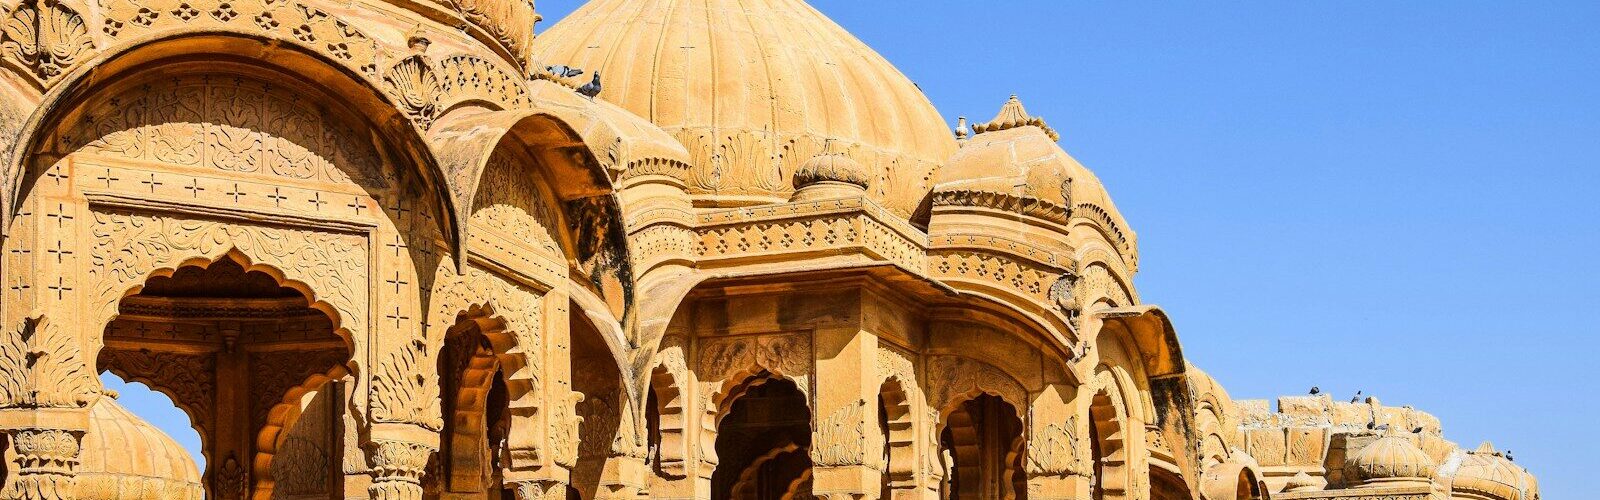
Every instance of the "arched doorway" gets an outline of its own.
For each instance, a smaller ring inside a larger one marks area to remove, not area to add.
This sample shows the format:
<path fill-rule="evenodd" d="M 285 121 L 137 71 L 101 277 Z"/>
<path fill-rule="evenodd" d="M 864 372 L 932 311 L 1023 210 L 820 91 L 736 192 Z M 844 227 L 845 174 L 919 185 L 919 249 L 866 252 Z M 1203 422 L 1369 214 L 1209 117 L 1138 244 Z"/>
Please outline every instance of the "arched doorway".
<path fill-rule="evenodd" d="M 508 459 L 507 441 L 511 425 L 506 371 L 499 361 L 491 334 L 504 335 L 505 322 L 479 314 L 462 314 L 446 333 L 445 343 L 438 360 L 442 414 L 446 420 L 433 470 L 425 477 L 425 490 L 442 494 L 479 494 L 505 491 L 502 472 Z"/>
<path fill-rule="evenodd" d="M 170 395 L 189 416 L 200 433 L 207 466 L 204 477 L 211 497 L 228 498 L 343 494 L 343 459 L 349 452 L 345 362 L 350 358 L 350 347 L 327 314 L 313 306 L 302 291 L 285 286 L 265 269 L 248 269 L 242 257 L 232 254 L 219 260 L 184 266 L 168 274 L 151 277 L 120 301 L 115 318 L 106 325 L 97 368 Z"/>
<path fill-rule="evenodd" d="M 763 372 L 747 378 L 730 392 L 722 405 L 727 409 L 717 426 L 716 452 L 720 460 L 711 478 L 713 500 L 776 500 L 794 498 L 808 498 L 811 490 L 811 462 L 809 453 L 811 442 L 811 417 L 807 398 L 792 381 L 775 377 L 769 373 Z"/>
<path fill-rule="evenodd" d="M 944 499 L 1026 499 L 1026 478 L 1022 471 L 1023 425 L 1014 407 L 999 397 L 989 394 L 982 394 L 964 401 L 948 412 L 940 436 L 941 455 L 945 458 L 946 473 L 942 487 Z"/>

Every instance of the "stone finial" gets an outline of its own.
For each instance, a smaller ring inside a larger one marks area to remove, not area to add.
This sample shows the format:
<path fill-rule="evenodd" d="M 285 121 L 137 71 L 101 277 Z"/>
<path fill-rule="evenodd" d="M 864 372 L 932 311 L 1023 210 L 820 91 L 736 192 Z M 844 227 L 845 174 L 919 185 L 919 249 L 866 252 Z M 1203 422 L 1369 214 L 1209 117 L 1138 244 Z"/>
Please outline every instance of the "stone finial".
<path fill-rule="evenodd" d="M 793 177 L 793 183 L 796 190 L 790 201 L 810 200 L 864 195 L 870 183 L 870 176 L 865 167 L 846 154 L 833 139 L 826 139 L 823 150 L 800 165 Z"/>
<path fill-rule="evenodd" d="M 957 125 L 955 131 L 955 136 L 958 141 L 964 141 L 969 138 L 970 132 L 966 116 L 959 116 Z"/>
<path fill-rule="evenodd" d="M 1042 118 L 1030 116 L 1016 94 L 1012 94 L 993 120 L 988 123 L 977 125 L 973 127 L 975 134 L 994 132 L 1027 126 L 1033 126 L 1041 129 L 1054 141 L 1059 141 L 1059 134 L 1048 126 Z"/>

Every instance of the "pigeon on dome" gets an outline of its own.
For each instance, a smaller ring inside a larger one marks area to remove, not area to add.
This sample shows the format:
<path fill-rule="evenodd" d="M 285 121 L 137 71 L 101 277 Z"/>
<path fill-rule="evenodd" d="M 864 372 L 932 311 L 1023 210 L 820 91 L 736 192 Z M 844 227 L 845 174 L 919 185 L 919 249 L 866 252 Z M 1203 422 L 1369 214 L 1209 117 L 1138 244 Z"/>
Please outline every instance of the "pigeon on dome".
<path fill-rule="evenodd" d="M 975 125 L 973 129 L 975 135 L 991 132 L 996 132 L 1026 126 L 1034 126 L 1043 130 L 1052 141 L 1059 141 L 1059 134 L 1046 124 L 1042 118 L 1030 116 L 1016 94 L 1012 94 L 993 120 L 988 123 Z"/>

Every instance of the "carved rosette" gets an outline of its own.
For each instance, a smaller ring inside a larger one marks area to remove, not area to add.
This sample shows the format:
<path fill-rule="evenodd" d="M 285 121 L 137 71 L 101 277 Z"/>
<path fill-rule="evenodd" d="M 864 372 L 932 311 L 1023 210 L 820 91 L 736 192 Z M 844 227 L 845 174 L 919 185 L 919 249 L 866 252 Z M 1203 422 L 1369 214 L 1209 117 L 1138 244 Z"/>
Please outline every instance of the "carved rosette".
<path fill-rule="evenodd" d="M 0 495 L 5 498 L 28 499 L 67 499 L 76 498 L 75 468 L 78 464 L 83 432 L 57 429 L 24 428 L 11 431 L 10 437 L 17 467 L 15 478 Z"/>
<path fill-rule="evenodd" d="M 368 491 L 370 497 L 379 500 L 421 500 L 423 493 L 421 478 L 424 473 L 431 455 L 436 451 L 433 446 L 415 442 L 379 439 L 375 439 L 367 445 L 373 479 Z"/>

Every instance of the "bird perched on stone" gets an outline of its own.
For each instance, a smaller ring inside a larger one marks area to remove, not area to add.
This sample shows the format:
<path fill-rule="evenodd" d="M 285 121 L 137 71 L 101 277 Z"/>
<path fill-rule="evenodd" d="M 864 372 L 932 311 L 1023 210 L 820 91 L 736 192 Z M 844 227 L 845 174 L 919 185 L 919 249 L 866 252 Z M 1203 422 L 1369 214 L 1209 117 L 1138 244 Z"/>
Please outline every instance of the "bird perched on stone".
<path fill-rule="evenodd" d="M 1350 402 L 1352 403 L 1356 403 L 1360 401 L 1363 392 L 1358 390 L 1355 394 L 1351 399 Z"/>
<path fill-rule="evenodd" d="M 1318 395 L 1321 391 L 1319 387 L 1315 386 L 1312 386 L 1314 387 L 1310 388 L 1309 394 L 1314 395 Z"/>
<path fill-rule="evenodd" d="M 590 98 L 591 99 L 595 98 L 602 90 L 602 86 L 600 80 L 601 76 L 598 70 L 593 73 L 593 78 L 590 82 L 578 88 L 577 92 Z"/>
<path fill-rule="evenodd" d="M 578 76 L 584 73 L 584 70 L 563 65 L 553 65 L 545 67 L 549 73 L 557 77 L 564 78 L 568 78 Z"/>

